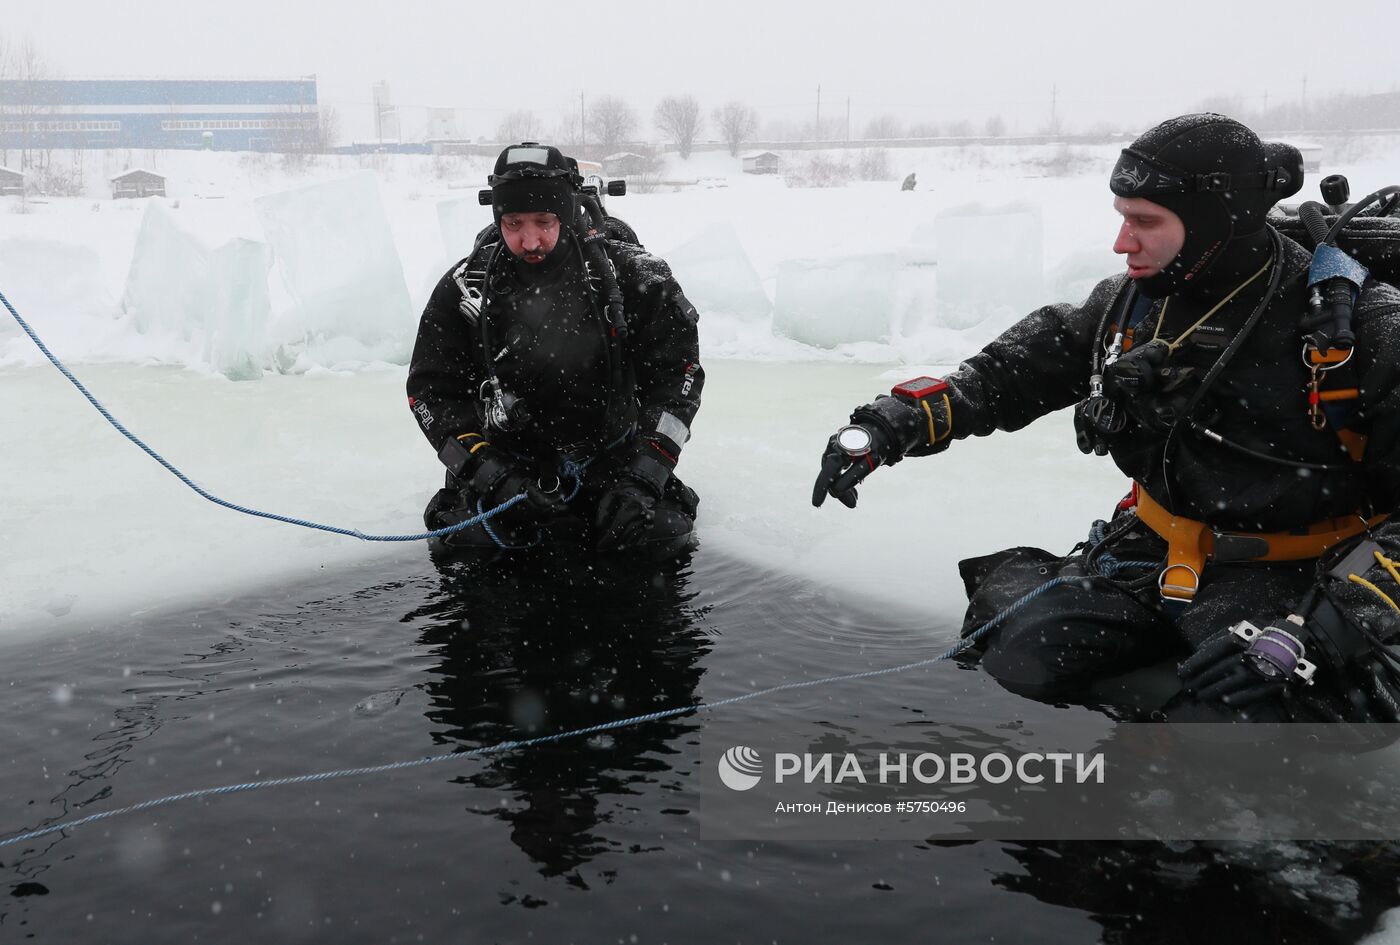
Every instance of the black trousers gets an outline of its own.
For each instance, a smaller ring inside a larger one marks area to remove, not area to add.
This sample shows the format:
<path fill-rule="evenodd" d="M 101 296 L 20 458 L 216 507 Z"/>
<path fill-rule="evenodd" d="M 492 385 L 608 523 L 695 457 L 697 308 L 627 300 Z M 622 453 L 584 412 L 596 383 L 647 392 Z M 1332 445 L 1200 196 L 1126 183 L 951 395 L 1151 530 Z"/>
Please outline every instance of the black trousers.
<path fill-rule="evenodd" d="M 537 550 L 559 552 L 591 550 L 597 543 L 597 508 L 604 495 L 618 484 L 624 468 L 613 455 L 604 453 L 588 465 L 579 481 L 564 477 L 559 488 L 564 496 L 573 495 L 564 513 L 541 519 L 525 501 L 484 522 L 444 537 L 429 541 L 434 553 L 495 557 Z M 656 560 L 673 557 L 693 546 L 698 495 L 672 474 L 656 507 L 647 534 L 628 553 Z M 490 501 L 476 494 L 469 486 L 448 473 L 444 487 L 429 501 L 424 514 L 426 528 L 435 530 L 463 522 L 492 507 Z M 553 460 L 538 462 L 521 457 L 522 466 L 545 480 L 559 472 Z"/>
<path fill-rule="evenodd" d="M 1157 665 L 1156 685 L 1167 689 L 1158 709 L 1170 720 L 1227 720 L 1241 717 L 1219 704 L 1203 704 L 1178 688 L 1174 666 L 1212 636 L 1243 619 L 1261 626 L 1289 612 L 1315 582 L 1315 561 L 1213 564 L 1205 568 L 1195 600 L 1176 618 L 1165 611 L 1150 571 L 1128 572 L 1145 579 L 1137 582 L 1089 575 L 1083 552 L 1063 557 L 1038 548 L 1020 547 L 959 563 L 969 598 L 962 634 L 966 636 L 1031 591 L 1060 576 L 1073 579 L 1044 592 L 985 637 L 979 646 L 982 667 L 1008 690 L 1039 701 L 1102 704 L 1103 681 Z M 1166 543 L 1138 523 L 1111 547 L 1114 557 L 1124 561 L 1164 561 Z M 1267 704 L 1253 708 L 1247 717 L 1271 722 L 1307 716 L 1306 708 L 1291 703 L 1287 708 Z M 1344 694 L 1327 692 L 1320 681 L 1308 697 L 1335 700 Z M 1137 711 L 1145 708 L 1140 701 L 1130 700 Z"/>

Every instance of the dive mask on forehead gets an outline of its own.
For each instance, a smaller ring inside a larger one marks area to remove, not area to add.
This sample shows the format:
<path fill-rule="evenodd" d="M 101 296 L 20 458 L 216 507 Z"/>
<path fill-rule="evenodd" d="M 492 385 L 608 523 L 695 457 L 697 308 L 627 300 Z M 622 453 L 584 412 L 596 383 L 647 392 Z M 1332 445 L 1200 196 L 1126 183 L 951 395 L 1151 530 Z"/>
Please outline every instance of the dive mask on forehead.
<path fill-rule="evenodd" d="M 1154 159 L 1132 148 L 1122 150 L 1111 177 L 1110 189 L 1117 197 L 1150 199 L 1169 194 L 1194 194 L 1236 192 L 1246 190 L 1280 191 L 1277 198 L 1297 192 L 1292 173 L 1284 166 L 1270 167 L 1260 171 L 1242 173 L 1225 171 L 1193 173 Z"/>

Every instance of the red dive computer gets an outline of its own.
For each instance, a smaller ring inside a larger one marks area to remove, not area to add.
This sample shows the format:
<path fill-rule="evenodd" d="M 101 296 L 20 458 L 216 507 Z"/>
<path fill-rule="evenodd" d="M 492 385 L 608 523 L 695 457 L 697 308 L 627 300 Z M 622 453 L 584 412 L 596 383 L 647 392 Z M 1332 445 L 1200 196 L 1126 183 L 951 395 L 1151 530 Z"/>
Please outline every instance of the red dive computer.
<path fill-rule="evenodd" d="M 894 386 L 891 391 L 894 396 L 918 401 L 943 392 L 949 389 L 949 385 L 945 380 L 924 376 L 920 376 Z"/>

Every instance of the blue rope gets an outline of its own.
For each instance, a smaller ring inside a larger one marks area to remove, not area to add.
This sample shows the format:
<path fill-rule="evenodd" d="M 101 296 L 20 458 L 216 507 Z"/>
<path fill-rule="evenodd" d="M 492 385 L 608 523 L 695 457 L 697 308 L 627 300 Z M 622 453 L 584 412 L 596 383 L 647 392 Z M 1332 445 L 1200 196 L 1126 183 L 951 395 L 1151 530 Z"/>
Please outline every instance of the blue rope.
<path fill-rule="evenodd" d="M 482 526 L 489 538 L 500 548 L 504 550 L 527 550 L 540 544 L 542 540 L 537 532 L 535 539 L 527 544 L 519 545 L 508 544 L 499 536 L 487 520 L 490 516 L 481 512 L 483 501 L 478 498 L 477 507 Z M 522 498 L 526 496 L 522 492 L 518 498 Z"/>
<path fill-rule="evenodd" d="M 188 800 L 301 784 L 315 783 L 351 777 L 372 775 L 528 748 L 673 717 L 737 704 L 782 692 L 900 673 L 950 659 L 977 643 L 988 633 L 1042 594 L 1060 585 L 1083 581 L 1081 576 L 1054 578 L 1025 595 L 940 655 L 891 667 L 786 683 L 712 702 L 676 707 L 530 739 L 510 741 L 468 750 L 370 766 L 328 771 L 193 790 L 166 796 L 52 825 L 0 840 L 3 847 L 112 818 Z"/>
<path fill-rule="evenodd" d="M 570 503 L 577 495 L 581 489 L 585 471 L 596 457 L 592 457 L 580 462 L 566 456 L 563 460 L 562 475 L 573 479 L 575 485 L 569 495 L 563 498 L 564 503 Z"/>
<path fill-rule="evenodd" d="M 1163 566 L 1163 562 L 1149 561 L 1120 561 L 1109 552 L 1105 550 L 1099 551 L 1094 562 L 1098 574 L 1111 578 L 1126 570 L 1157 570 Z M 1089 535 L 1090 553 L 1105 541 L 1108 524 L 1102 520 L 1096 520 L 1091 526 Z"/>
<path fill-rule="evenodd" d="M 708 703 L 676 707 L 530 739 L 503 742 L 474 749 L 364 767 L 328 771 L 186 791 L 87 816 L 0 839 L 0 848 L 120 816 L 188 800 L 389 772 L 522 749 L 745 702 L 781 692 L 900 673 L 948 660 L 974 645 L 1011 616 L 1043 594 L 1056 587 L 1085 580 L 1082 576 L 1061 576 L 1048 581 L 1023 596 L 940 655 L 892 667 L 786 683 Z M 0 301 L 44 354 L 116 429 L 204 498 L 222 506 L 252 515 L 370 540 L 385 541 L 409 541 L 448 534 L 484 521 L 526 498 L 522 493 L 495 508 L 454 526 L 413 536 L 368 536 L 356 530 L 342 529 L 247 509 L 207 493 L 118 422 L 47 348 L 1 292 Z M 1160 567 L 1156 562 L 1118 562 L 1105 554 L 1103 573 L 1108 577 L 1123 569 Z M 1101 523 L 1095 523 L 1093 534 L 1102 535 Z M 579 466 L 580 477 L 587 463 Z"/>
<path fill-rule="evenodd" d="M 370 535 L 359 530 L 321 524 L 298 518 L 255 510 L 223 499 L 210 493 L 198 485 L 118 421 L 107 409 L 48 348 L 19 313 L 4 294 L 0 291 L 0 301 L 27 335 L 44 355 L 77 389 L 100 414 L 119 432 L 187 486 L 205 499 L 225 508 L 252 516 L 374 542 L 406 542 L 446 536 L 484 522 L 526 499 L 523 493 L 513 497 L 492 509 L 457 524 L 428 532 L 394 535 Z"/>

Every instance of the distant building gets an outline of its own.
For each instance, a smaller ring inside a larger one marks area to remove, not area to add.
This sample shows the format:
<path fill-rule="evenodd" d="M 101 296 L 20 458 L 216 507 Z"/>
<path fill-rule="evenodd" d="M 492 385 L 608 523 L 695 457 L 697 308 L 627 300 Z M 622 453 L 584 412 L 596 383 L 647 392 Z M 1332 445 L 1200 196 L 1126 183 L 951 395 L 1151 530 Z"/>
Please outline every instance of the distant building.
<path fill-rule="evenodd" d="M 398 111 L 392 103 L 389 85 L 385 80 L 372 85 L 373 104 L 375 119 L 375 140 L 379 142 L 399 141 L 401 137 Z"/>
<path fill-rule="evenodd" d="M 22 195 L 24 191 L 24 173 L 0 165 L 0 196 L 15 195 Z"/>
<path fill-rule="evenodd" d="M 603 160 L 602 166 L 610 176 L 625 176 L 638 175 L 645 172 L 650 161 L 646 156 L 633 152 L 620 152 L 606 156 Z"/>
<path fill-rule="evenodd" d="M 779 155 L 770 151 L 756 152 L 742 156 L 742 169 L 744 173 L 765 174 L 780 173 L 784 164 L 783 158 Z"/>
<path fill-rule="evenodd" d="M 112 195 L 114 199 L 123 198 L 138 198 L 152 196 L 166 196 L 165 176 L 140 168 L 134 168 L 111 178 Z"/>
<path fill-rule="evenodd" d="M 425 139 L 429 141 L 438 140 L 454 140 L 460 137 L 458 129 L 456 109 L 449 107 L 428 107 L 427 112 L 427 127 Z"/>
<path fill-rule="evenodd" d="M 208 145 L 221 150 L 286 150 L 289 142 L 305 142 L 320 130 L 315 76 L 288 80 L 166 80 L 162 79 L 62 80 L 0 80 L 0 147 L 11 149 L 80 149 L 97 148 L 200 149 Z"/>

